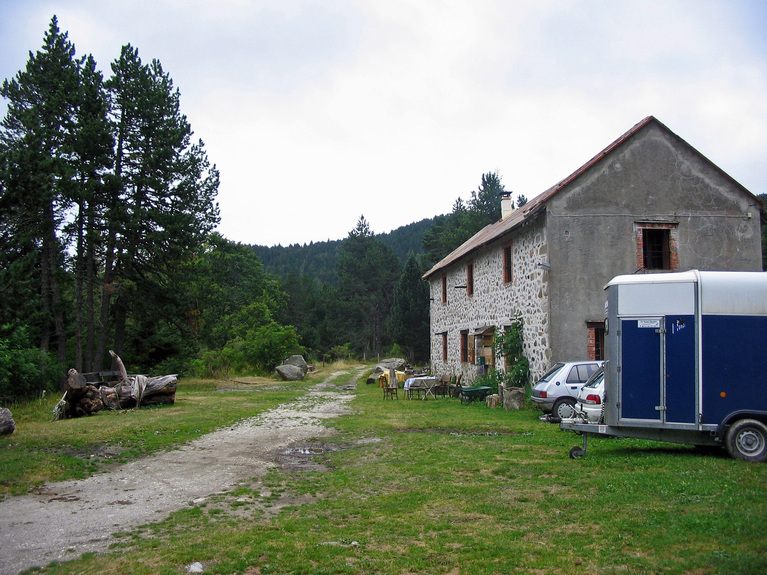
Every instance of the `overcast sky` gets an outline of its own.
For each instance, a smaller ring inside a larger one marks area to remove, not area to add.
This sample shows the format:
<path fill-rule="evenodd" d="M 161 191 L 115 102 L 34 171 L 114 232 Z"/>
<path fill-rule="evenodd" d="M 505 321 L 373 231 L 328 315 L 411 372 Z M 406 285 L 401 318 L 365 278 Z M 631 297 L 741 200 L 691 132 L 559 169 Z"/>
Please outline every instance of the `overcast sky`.
<path fill-rule="evenodd" d="M 0 0 L 0 79 L 13 77 L 39 47 L 54 13 L 80 55 L 91 53 L 107 78 L 122 46 L 131 43 L 145 62 L 158 58 L 181 92 L 181 107 L 220 173 L 221 234 L 234 241 L 258 245 L 297 244 L 345 238 L 363 214 L 376 234 L 450 211 L 455 200 L 478 188 L 483 173 L 498 171 L 506 188 L 531 199 L 568 175 L 647 115 L 657 118 L 756 195 L 767 192 L 767 2 L 760 0 L 661 0 L 657 1 L 465 0 Z"/>

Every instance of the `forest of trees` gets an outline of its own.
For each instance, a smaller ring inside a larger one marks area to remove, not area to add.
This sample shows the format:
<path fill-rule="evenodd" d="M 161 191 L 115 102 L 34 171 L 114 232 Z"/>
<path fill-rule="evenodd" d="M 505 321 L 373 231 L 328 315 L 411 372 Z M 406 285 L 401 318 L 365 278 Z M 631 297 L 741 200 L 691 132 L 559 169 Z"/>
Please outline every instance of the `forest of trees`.
<path fill-rule="evenodd" d="M 284 280 L 292 274 L 309 275 L 322 284 L 334 286 L 338 284 L 337 263 L 342 240 L 329 240 L 322 242 L 313 242 L 305 245 L 293 244 L 286 247 L 280 246 L 251 246 L 264 265 L 266 270 Z M 418 255 L 423 253 L 423 238 L 433 223 L 434 219 L 425 219 L 420 221 L 400 227 L 388 233 L 376 234 L 376 239 L 392 250 L 403 265 L 411 253 Z"/>
<path fill-rule="evenodd" d="M 44 37 L 43 48 L 30 56 L 25 69 L 3 82 L 0 92 L 8 107 L 0 127 L 0 294 L 0 397 L 24 396 L 54 382 L 71 366 L 82 372 L 103 370 L 110 349 L 125 357 L 135 371 L 189 359 L 218 332 L 216 326 L 204 325 L 208 310 L 222 294 L 240 297 L 241 301 L 265 300 L 268 314 L 274 315 L 285 297 L 264 298 L 267 293 L 281 294 L 277 283 L 268 279 L 252 251 L 234 246 L 212 233 L 219 222 L 217 198 L 219 172 L 209 161 L 202 142 L 193 140 L 191 127 L 180 109 L 180 94 L 158 60 L 143 63 L 136 48 L 126 44 L 111 65 L 111 74 L 106 80 L 91 56 L 78 57 L 67 33 L 62 33 L 54 16 Z M 229 295 L 211 266 L 221 262 L 212 252 L 230 250 L 233 260 L 246 262 L 257 276 L 244 282 Z M 224 310 L 233 302 L 219 304 Z"/>
<path fill-rule="evenodd" d="M 402 355 L 414 362 L 427 362 L 429 351 L 429 288 L 421 277 L 433 265 L 485 226 L 500 219 L 501 194 L 506 193 L 498 173 L 486 173 L 481 176 L 481 183 L 466 202 L 457 197 L 452 213 L 415 223 L 382 235 L 373 234 L 363 215 L 345 240 L 290 247 L 254 248 L 264 262 L 265 268 L 280 277 L 288 297 L 288 305 L 282 318 L 285 323 L 296 327 L 302 345 L 319 356 L 337 357 L 345 354 L 370 358 L 382 355 Z M 517 199 L 518 206 L 524 204 L 525 198 Z"/>
<path fill-rule="evenodd" d="M 297 351 L 315 360 L 348 356 L 374 358 L 386 353 L 402 354 L 419 363 L 428 359 L 428 287 L 420 276 L 439 258 L 499 215 L 500 176 L 483 174 L 481 187 L 464 203 L 459 197 L 451 214 L 411 224 L 387 234 L 374 235 L 363 215 L 344 240 L 300 246 L 264 248 L 231 242 L 217 233 L 219 174 L 181 110 L 180 93 L 158 60 L 142 61 L 137 48 L 125 44 L 106 78 L 91 55 L 79 56 L 54 15 L 39 51 L 31 53 L 25 68 L 3 83 L 0 92 L 8 107 L 0 128 L 0 402 L 31 396 L 56 387 L 70 366 L 83 373 L 109 369 L 113 349 L 134 372 L 211 376 L 269 372 L 286 356 Z"/>

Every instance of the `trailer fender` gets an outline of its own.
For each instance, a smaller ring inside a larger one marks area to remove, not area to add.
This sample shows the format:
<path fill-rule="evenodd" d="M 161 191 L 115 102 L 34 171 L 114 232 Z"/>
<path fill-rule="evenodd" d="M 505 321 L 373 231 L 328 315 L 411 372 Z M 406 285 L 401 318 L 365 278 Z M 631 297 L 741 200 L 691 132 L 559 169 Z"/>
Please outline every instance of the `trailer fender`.
<path fill-rule="evenodd" d="M 719 441 L 723 441 L 725 435 L 732 424 L 742 419 L 755 419 L 767 425 L 767 411 L 739 410 L 730 413 L 722 420 L 717 429 L 716 436 Z"/>

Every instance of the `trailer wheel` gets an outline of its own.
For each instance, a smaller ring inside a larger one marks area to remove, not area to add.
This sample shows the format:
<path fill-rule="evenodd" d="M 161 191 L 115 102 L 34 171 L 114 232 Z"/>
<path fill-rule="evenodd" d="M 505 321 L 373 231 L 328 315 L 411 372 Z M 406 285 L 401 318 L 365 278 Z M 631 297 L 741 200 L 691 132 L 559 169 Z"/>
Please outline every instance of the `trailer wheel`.
<path fill-rule="evenodd" d="M 725 445 L 730 456 L 736 459 L 755 462 L 763 462 L 767 461 L 767 426 L 760 421 L 752 419 L 743 419 L 734 423 L 727 432 L 725 438 Z"/>
<path fill-rule="evenodd" d="M 572 459 L 578 459 L 585 455 L 585 451 L 582 447 L 578 446 L 574 446 L 570 449 L 569 453 L 569 457 Z"/>
<path fill-rule="evenodd" d="M 572 419 L 575 415 L 575 401 L 570 398 L 560 398 L 554 403 L 552 410 L 552 414 L 561 419 Z"/>

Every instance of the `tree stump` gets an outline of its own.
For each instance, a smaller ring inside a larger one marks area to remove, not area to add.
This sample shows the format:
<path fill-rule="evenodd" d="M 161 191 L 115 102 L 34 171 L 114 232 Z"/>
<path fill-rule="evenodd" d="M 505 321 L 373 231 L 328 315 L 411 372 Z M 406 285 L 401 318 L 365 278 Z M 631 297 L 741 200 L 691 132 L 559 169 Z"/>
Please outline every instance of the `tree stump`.
<path fill-rule="evenodd" d="M 96 387 L 86 382 L 86 378 L 75 370 L 71 368 L 68 373 L 68 377 L 64 387 L 65 391 L 64 395 L 59 403 L 54 409 L 54 419 L 61 419 L 91 415 L 99 411 L 104 408 L 104 404 L 101 398 L 101 394 Z"/>
<path fill-rule="evenodd" d="M 504 409 L 509 410 L 520 410 L 524 408 L 525 398 L 525 388 L 509 387 L 504 386 L 503 388 L 502 401 Z"/>
<path fill-rule="evenodd" d="M 497 407 L 501 405 L 501 396 L 498 394 L 491 394 L 486 397 L 486 403 L 487 407 L 492 408 Z"/>

